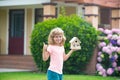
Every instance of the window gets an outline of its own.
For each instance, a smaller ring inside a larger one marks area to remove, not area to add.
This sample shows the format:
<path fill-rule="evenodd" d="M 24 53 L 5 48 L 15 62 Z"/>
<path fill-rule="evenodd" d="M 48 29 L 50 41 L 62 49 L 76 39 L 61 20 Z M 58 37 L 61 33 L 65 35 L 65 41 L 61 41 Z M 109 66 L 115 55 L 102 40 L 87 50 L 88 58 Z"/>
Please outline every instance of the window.
<path fill-rule="evenodd" d="M 44 8 L 36 8 L 35 11 L 35 24 L 39 22 L 42 22 L 44 18 L 43 9 Z M 57 9 L 56 7 L 55 18 L 57 17 Z"/>
<path fill-rule="evenodd" d="M 10 37 L 21 37 L 23 35 L 24 29 L 24 10 L 10 10 Z"/>
<path fill-rule="evenodd" d="M 38 8 L 36 9 L 35 10 L 35 24 L 39 22 L 42 22 L 43 20 L 43 8 Z"/>

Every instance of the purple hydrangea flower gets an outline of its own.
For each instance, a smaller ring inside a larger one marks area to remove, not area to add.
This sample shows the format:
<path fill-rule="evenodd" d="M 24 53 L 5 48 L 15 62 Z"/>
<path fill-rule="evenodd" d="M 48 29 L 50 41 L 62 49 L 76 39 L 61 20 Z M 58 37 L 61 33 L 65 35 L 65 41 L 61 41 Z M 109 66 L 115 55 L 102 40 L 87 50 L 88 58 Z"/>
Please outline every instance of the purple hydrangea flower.
<path fill-rule="evenodd" d="M 115 57 L 113 55 L 110 59 L 111 62 L 114 62 L 115 61 Z"/>
<path fill-rule="evenodd" d="M 117 40 L 110 40 L 110 41 L 113 45 L 117 45 Z"/>

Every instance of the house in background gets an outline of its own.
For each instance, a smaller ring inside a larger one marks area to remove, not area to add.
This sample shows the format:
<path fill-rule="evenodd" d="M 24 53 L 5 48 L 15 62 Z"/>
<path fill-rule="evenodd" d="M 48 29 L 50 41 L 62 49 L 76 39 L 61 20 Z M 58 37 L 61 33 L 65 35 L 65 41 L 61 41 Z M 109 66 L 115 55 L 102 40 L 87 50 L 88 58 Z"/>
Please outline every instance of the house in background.
<path fill-rule="evenodd" d="M 12 68 L 29 69 L 33 70 L 37 68 L 36 67 L 32 57 L 31 58 L 30 45 L 30 36 L 35 24 L 38 22 L 41 22 L 47 19 L 52 18 L 56 18 L 60 12 L 61 10 L 61 6 L 63 6 L 65 7 L 66 15 L 76 14 L 84 18 L 93 25 L 96 29 L 99 27 L 110 28 L 108 29 L 115 28 L 120 28 L 120 1 L 118 0 L 0 0 L 0 68 Z M 91 69 L 94 72 L 93 70 L 95 70 L 95 65 L 93 65 Z"/>

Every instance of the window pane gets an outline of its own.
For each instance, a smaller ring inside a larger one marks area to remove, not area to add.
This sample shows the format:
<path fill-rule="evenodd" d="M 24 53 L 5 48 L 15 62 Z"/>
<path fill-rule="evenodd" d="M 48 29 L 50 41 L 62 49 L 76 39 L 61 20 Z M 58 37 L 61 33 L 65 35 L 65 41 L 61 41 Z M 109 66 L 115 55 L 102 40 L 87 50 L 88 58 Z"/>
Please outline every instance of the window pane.
<path fill-rule="evenodd" d="M 11 13 L 10 20 L 11 18 L 10 25 L 10 37 L 22 37 L 23 33 L 24 26 L 23 22 L 24 23 L 23 19 L 24 17 L 24 13 L 23 15 L 24 11 L 11 11 Z"/>
<path fill-rule="evenodd" d="M 43 9 L 41 8 L 37 9 L 35 9 L 35 24 L 39 22 L 42 22 L 43 20 Z"/>

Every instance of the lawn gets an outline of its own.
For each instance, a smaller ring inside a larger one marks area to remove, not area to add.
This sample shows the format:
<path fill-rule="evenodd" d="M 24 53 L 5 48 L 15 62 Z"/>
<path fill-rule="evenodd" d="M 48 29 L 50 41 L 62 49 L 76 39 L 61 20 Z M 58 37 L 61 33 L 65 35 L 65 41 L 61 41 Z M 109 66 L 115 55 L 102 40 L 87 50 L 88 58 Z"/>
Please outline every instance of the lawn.
<path fill-rule="evenodd" d="M 46 74 L 41 73 L 29 72 L 4 72 L 0 73 L 0 80 L 48 80 L 46 78 Z M 116 77 L 107 77 L 97 76 L 83 75 L 65 75 L 64 73 L 64 80 L 120 80 L 120 78 Z"/>

